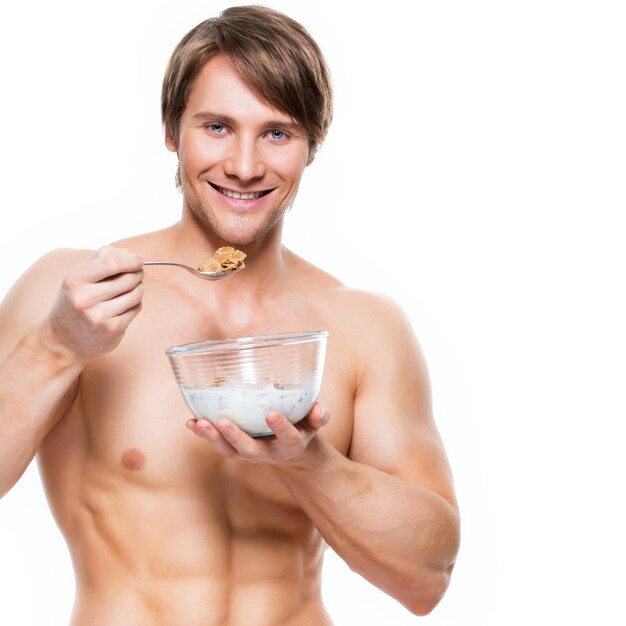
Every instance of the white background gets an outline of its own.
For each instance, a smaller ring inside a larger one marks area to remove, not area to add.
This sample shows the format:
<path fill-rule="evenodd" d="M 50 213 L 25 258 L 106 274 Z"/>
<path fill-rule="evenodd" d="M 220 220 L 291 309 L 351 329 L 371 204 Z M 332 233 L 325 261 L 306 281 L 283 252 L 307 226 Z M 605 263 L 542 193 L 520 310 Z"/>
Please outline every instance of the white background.
<path fill-rule="evenodd" d="M 306 175 L 284 234 L 287 245 L 352 286 L 384 292 L 398 300 L 410 316 L 430 364 L 437 420 L 453 467 L 463 519 L 462 548 L 449 592 L 431 616 L 419 619 L 362 580 L 331 553 L 326 559 L 324 597 L 338 626 L 597 624 L 625 624 L 623 601 L 625 542 L 623 433 L 626 330 L 624 225 L 626 145 L 626 25 L 621 2 L 559 0 L 417 2 L 410 13 L 406 2 L 275 2 L 271 4 L 301 21 L 319 42 L 331 66 L 336 89 L 336 114 L 328 140 Z M 175 158 L 163 148 L 159 116 L 159 86 L 169 54 L 184 32 L 226 6 L 212 1 L 88 2 L 26 0 L 0 7 L 2 183 L 0 187 L 0 292 L 4 293 L 22 271 L 44 252 L 57 247 L 96 247 L 124 236 L 166 226 L 179 219 L 180 198 L 173 186 Z M 34 464 L 0 504 L 0 625 L 65 625 L 73 600 L 73 577 L 64 542 L 52 522 Z"/>

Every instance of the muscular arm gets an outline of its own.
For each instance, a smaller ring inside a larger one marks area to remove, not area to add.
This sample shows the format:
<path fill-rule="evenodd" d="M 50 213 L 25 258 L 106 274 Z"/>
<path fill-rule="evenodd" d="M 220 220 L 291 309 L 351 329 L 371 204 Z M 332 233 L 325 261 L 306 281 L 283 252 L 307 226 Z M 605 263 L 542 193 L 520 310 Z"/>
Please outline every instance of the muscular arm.
<path fill-rule="evenodd" d="M 43 323 L 29 332 L 0 366 L 0 498 L 11 488 L 23 473 L 36 453 L 44 438 L 68 407 L 75 394 L 77 379 L 84 366 L 84 362 L 55 344 L 48 324 Z"/>
<path fill-rule="evenodd" d="M 135 254 L 104 247 L 97 255 L 84 251 L 56 251 L 34 265 L 11 290 L 0 307 L 0 397 L 0 496 L 4 495 L 17 481 L 33 458 L 46 435 L 69 407 L 76 393 L 79 375 L 89 358 L 113 349 L 119 342 L 128 324 L 138 312 L 141 295 L 141 261 Z"/>
<path fill-rule="evenodd" d="M 459 519 L 453 492 L 452 479 L 443 448 L 431 415 L 430 396 L 427 373 L 418 345 L 406 320 L 393 305 L 381 302 L 375 304 L 386 323 L 383 330 L 367 343 L 362 359 L 366 365 L 361 374 L 355 401 L 355 421 L 349 459 L 345 458 L 321 437 L 312 438 L 306 454 L 297 464 L 276 465 L 276 469 L 294 497 L 316 525 L 328 543 L 354 570 L 417 614 L 426 614 L 437 604 L 448 586 L 459 543 Z"/>
<path fill-rule="evenodd" d="M 346 459 L 320 437 L 315 440 L 315 466 L 294 468 L 281 467 L 278 471 L 295 498 L 319 530 L 326 541 L 348 564 L 353 570 L 399 601 L 415 614 L 424 615 L 431 611 L 441 599 L 448 585 L 458 546 L 458 515 L 455 507 L 433 491 L 368 465 Z"/>

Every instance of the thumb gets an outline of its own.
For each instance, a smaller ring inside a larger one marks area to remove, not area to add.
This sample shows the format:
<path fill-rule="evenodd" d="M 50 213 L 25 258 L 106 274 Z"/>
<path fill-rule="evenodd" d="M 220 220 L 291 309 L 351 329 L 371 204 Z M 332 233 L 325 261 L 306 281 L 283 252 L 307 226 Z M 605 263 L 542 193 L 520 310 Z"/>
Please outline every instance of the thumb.
<path fill-rule="evenodd" d="M 311 412 L 311 421 L 316 430 L 324 426 L 329 422 L 330 418 L 330 414 L 327 408 L 318 402 L 313 408 Z"/>

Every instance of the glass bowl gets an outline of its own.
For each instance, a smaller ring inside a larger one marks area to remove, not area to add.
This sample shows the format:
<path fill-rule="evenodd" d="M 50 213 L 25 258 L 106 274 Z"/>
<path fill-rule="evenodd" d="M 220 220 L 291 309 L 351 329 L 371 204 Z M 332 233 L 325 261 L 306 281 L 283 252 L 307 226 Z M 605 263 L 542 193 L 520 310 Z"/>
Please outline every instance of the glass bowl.
<path fill-rule="evenodd" d="M 256 437 L 273 434 L 265 422 L 265 415 L 272 410 L 279 411 L 295 424 L 308 414 L 319 395 L 324 371 L 328 331 L 271 334 L 196 342 L 170 347 L 166 353 L 183 397 L 196 419 L 208 419 L 212 424 L 223 418 L 229 419 L 251 436 Z"/>

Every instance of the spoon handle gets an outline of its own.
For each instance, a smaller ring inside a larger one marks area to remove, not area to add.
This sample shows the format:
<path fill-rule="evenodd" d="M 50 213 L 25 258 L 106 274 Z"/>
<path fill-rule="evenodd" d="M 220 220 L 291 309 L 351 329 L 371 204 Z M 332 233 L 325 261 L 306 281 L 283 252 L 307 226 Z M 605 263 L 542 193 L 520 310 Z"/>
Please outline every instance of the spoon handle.
<path fill-rule="evenodd" d="M 206 280 L 215 281 L 231 275 L 241 270 L 243 266 L 231 270 L 215 271 L 200 271 L 184 264 L 172 262 L 144 261 L 143 265 L 153 265 L 174 266 L 182 268 L 195 275 Z"/>
<path fill-rule="evenodd" d="M 192 273 L 206 278 L 210 276 L 210 274 L 201 272 L 196 269 L 191 267 L 184 264 L 172 262 L 162 262 L 144 261 L 143 265 L 154 265 L 173 266 L 182 268 Z"/>
<path fill-rule="evenodd" d="M 168 262 L 148 261 L 144 261 L 143 265 L 165 265 L 176 266 L 185 268 L 189 269 L 193 269 L 183 264 L 172 262 Z"/>

